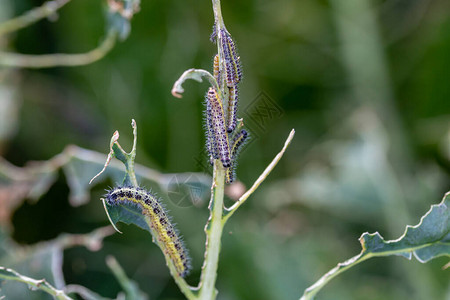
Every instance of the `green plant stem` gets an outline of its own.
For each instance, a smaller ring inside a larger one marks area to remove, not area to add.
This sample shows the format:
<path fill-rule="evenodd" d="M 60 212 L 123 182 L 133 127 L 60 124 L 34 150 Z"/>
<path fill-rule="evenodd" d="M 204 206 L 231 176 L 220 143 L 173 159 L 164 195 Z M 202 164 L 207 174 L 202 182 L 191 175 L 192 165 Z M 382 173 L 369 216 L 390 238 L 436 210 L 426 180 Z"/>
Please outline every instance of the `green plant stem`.
<path fill-rule="evenodd" d="M 20 54 L 16 53 L 0 52 L 0 66 L 11 67 L 34 68 L 44 68 L 60 66 L 78 66 L 90 64 L 104 57 L 114 46 L 117 39 L 117 32 L 113 30 L 110 30 L 106 37 L 98 47 L 88 52 L 80 54 L 62 54 L 58 53 L 54 54 L 34 55 Z"/>
<path fill-rule="evenodd" d="M 0 267 L 0 278 L 3 279 L 16 281 L 25 283 L 34 289 L 39 289 L 51 295 L 56 299 L 61 300 L 73 300 L 63 292 L 65 291 L 57 289 L 47 282 L 45 279 L 37 280 L 20 274 L 14 270 L 2 267 Z"/>
<path fill-rule="evenodd" d="M 0 24 L 0 36 L 27 27 L 32 24 L 55 13 L 59 9 L 71 1 L 69 0 L 56 0 L 45 2 L 42 6 L 33 9 L 27 12 L 20 16 L 4 22 Z"/>
<path fill-rule="evenodd" d="M 368 253 L 363 250 L 361 253 L 351 258 L 344 262 L 339 264 L 324 275 L 317 281 L 313 285 L 309 287 L 305 290 L 303 295 L 299 300 L 309 300 L 314 299 L 315 295 L 330 281 L 337 276 L 349 269 L 364 261 L 374 257 L 381 257 L 395 255 L 399 255 L 407 251 L 412 252 L 420 249 L 429 246 L 429 244 L 424 244 L 418 246 L 407 248 L 409 249 L 402 249 L 396 250 L 377 253 Z"/>
<path fill-rule="evenodd" d="M 94 292 L 83 286 L 74 284 L 68 284 L 70 285 L 65 286 L 64 291 L 68 294 L 78 294 L 82 299 L 87 300 L 111 300 L 110 298 L 106 298 Z"/>
<path fill-rule="evenodd" d="M 330 281 L 335 277 L 342 273 L 348 269 L 360 263 L 361 262 L 370 258 L 370 256 L 363 256 L 360 254 L 342 263 L 339 263 L 336 267 L 332 269 L 318 280 L 318 281 L 304 291 L 304 293 L 300 300 L 309 300 L 314 299 L 315 295 Z"/>
<path fill-rule="evenodd" d="M 127 173 L 133 186 L 138 186 L 138 183 L 136 177 L 134 168 L 135 162 L 136 153 L 137 141 L 137 125 L 134 119 L 132 119 L 133 137 L 134 135 L 132 149 L 130 153 L 126 155 L 127 159 L 126 165 Z"/>
<path fill-rule="evenodd" d="M 221 28 L 225 28 L 221 11 L 221 7 L 220 0 L 212 0 L 212 2 L 214 14 L 216 25 L 218 30 Z"/>
<path fill-rule="evenodd" d="M 209 206 L 210 216 L 205 227 L 206 239 L 205 259 L 203 264 L 199 288 L 200 290 L 198 299 L 204 300 L 215 299 L 217 292 L 215 288 L 215 281 L 216 283 L 219 255 L 221 244 L 221 239 L 223 228 L 222 218 L 223 208 L 224 187 L 225 171 L 220 161 L 215 159 L 213 181 L 211 191 L 211 198 Z"/>
<path fill-rule="evenodd" d="M 205 227 L 206 239 L 205 259 L 202 267 L 202 271 L 199 286 L 199 295 L 198 299 L 205 300 L 215 299 L 217 294 L 215 287 L 221 243 L 221 238 L 223 230 L 222 216 L 224 204 L 223 204 L 225 177 L 225 170 L 220 161 L 216 159 L 214 162 L 213 179 L 211 190 L 211 198 L 209 206 L 210 216 Z M 223 25 L 220 4 L 220 0 L 212 0 L 215 21 L 218 31 Z M 220 43 L 217 43 L 218 46 L 219 60 L 221 59 L 220 54 Z M 223 100 L 224 91 L 219 89 L 216 90 L 221 94 Z"/>

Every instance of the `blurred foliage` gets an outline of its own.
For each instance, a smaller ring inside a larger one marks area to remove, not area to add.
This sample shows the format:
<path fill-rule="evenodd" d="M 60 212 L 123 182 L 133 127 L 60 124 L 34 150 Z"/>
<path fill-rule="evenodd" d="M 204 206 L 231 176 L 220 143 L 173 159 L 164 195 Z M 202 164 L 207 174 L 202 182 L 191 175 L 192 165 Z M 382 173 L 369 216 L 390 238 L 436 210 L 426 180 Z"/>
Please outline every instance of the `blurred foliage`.
<path fill-rule="evenodd" d="M 289 129 L 295 128 L 297 134 L 283 160 L 260 189 L 227 226 L 223 242 L 218 279 L 219 299 L 293 299 L 337 263 L 359 252 L 358 238 L 363 231 L 378 232 L 388 240 L 400 236 L 407 224 L 414 224 L 450 187 L 450 87 L 447 76 L 450 64 L 450 3 L 446 0 L 417 0 L 243 1 L 231 0 L 222 2 L 224 19 L 238 46 L 245 76 L 242 82 L 240 112 L 253 138 L 241 154 L 236 176 L 248 187 L 278 151 Z M 38 70 L 0 70 L 0 155 L 18 167 L 31 160 L 47 160 L 61 152 L 69 143 L 106 154 L 112 131 L 119 129 L 124 146 L 131 143 L 130 120 L 135 118 L 140 128 L 136 162 L 165 173 L 207 171 L 201 119 L 206 85 L 186 81 L 183 102 L 169 94 L 173 83 L 185 70 L 193 67 L 210 69 L 215 46 L 208 41 L 213 19 L 210 1 L 142 1 L 140 12 L 132 18 L 129 38 L 119 44 L 103 59 L 89 66 Z M 63 268 L 66 282 L 79 284 L 108 297 L 115 297 L 121 288 L 103 262 L 108 254 L 114 255 L 130 277 L 153 299 L 182 299 L 165 265 L 163 257 L 145 233 L 137 228 L 122 226 L 123 235 L 115 235 L 106 239 L 101 251 L 93 253 L 81 248 L 72 248 L 65 251 Z M 440 258 L 425 264 L 393 257 L 373 259 L 337 278 L 319 295 L 319 299 L 448 299 L 450 295 L 450 271 L 441 269 L 449 258 Z M 69 192 L 65 178 L 59 172 L 57 181 L 37 203 L 23 203 L 12 216 L 13 231 L 9 232 L 18 243 L 29 244 L 53 238 L 64 232 L 77 233 L 91 231 L 108 223 L 99 199 L 107 185 L 94 186 L 87 204 L 77 207 L 68 205 Z M 54 17 L 7 36 L 0 46 L 22 53 L 84 52 L 94 48 L 104 36 L 103 1 L 77 0 L 69 3 Z M 194 271 L 186 280 L 196 285 L 204 248 L 204 227 L 208 214 L 206 205 L 178 205 L 165 193 L 161 193 L 193 256 Z M 0 19 L 4 20 L 42 4 L 41 0 L 0 0 Z"/>

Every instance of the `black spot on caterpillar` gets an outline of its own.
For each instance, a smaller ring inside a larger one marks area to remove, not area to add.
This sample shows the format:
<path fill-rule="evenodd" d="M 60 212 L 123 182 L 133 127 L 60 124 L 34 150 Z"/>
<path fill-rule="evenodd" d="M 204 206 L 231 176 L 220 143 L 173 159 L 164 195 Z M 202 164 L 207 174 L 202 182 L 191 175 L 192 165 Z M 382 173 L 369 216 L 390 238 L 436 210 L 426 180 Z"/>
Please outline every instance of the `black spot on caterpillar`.
<path fill-rule="evenodd" d="M 239 56 L 237 54 L 235 45 L 233 40 L 230 34 L 224 29 L 220 29 L 220 38 L 221 46 L 223 53 L 225 64 L 226 81 L 228 87 L 232 87 L 239 83 L 242 77 L 242 75 Z"/>
<path fill-rule="evenodd" d="M 242 129 L 239 133 L 236 134 L 233 140 L 231 151 L 231 165 L 226 171 L 226 177 L 225 179 L 227 184 L 229 184 L 233 182 L 235 178 L 235 172 L 237 156 L 242 148 L 241 146 L 245 143 L 248 137 L 248 134 L 246 130 Z"/>
<path fill-rule="evenodd" d="M 214 133 L 214 141 L 216 144 L 216 153 L 219 157 L 222 163 L 224 168 L 228 168 L 230 165 L 230 153 L 229 146 L 228 135 L 225 128 L 225 124 L 223 107 L 222 102 L 214 88 L 209 88 L 207 95 L 207 100 L 211 108 L 211 120 L 212 126 Z"/>
<path fill-rule="evenodd" d="M 163 251 L 169 256 L 179 275 L 183 277 L 187 275 L 191 267 L 187 249 L 186 249 L 182 240 L 171 221 L 159 199 L 150 192 L 144 189 L 136 187 L 116 187 L 109 191 L 105 197 L 108 205 L 113 206 L 119 205 L 123 203 L 139 207 L 142 211 L 142 213 L 150 218 L 153 231 L 156 235 L 154 238 L 158 240 L 163 246 Z"/>

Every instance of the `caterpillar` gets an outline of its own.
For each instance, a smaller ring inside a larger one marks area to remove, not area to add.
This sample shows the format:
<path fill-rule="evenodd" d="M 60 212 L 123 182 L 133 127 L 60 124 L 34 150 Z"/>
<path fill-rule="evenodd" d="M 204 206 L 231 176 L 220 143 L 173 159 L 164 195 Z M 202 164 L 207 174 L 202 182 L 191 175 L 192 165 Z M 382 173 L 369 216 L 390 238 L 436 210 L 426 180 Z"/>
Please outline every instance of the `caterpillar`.
<path fill-rule="evenodd" d="M 246 130 L 242 129 L 238 134 L 236 134 L 233 140 L 231 151 L 231 163 L 230 167 L 226 170 L 226 177 L 225 179 L 227 184 L 229 184 L 233 182 L 235 178 L 236 159 L 239 153 L 242 148 L 241 147 L 246 141 L 248 137 L 248 134 Z"/>
<path fill-rule="evenodd" d="M 235 166 L 233 162 L 232 164 L 227 170 L 226 168 L 225 179 L 225 183 L 228 184 L 232 184 L 230 183 L 234 182 L 236 174 L 235 173 Z"/>
<path fill-rule="evenodd" d="M 152 231 L 156 234 L 155 238 L 163 245 L 162 250 L 169 256 L 179 275 L 185 277 L 191 269 L 190 258 L 182 240 L 170 219 L 159 199 L 150 192 L 142 188 L 136 187 L 116 187 L 111 190 L 110 189 L 105 197 L 108 205 L 113 206 L 123 204 L 127 204 L 139 207 L 144 215 L 148 216 L 150 218 Z"/>
<path fill-rule="evenodd" d="M 240 59 L 236 52 L 236 48 L 233 40 L 230 35 L 225 29 L 220 29 L 220 38 L 221 46 L 223 53 L 225 64 L 226 81 L 228 87 L 232 87 L 239 83 L 242 77 L 242 74 L 240 64 Z"/>
<path fill-rule="evenodd" d="M 217 53 L 214 58 L 213 65 L 213 75 L 216 80 L 217 81 L 219 85 L 221 85 L 220 80 L 220 75 L 219 60 L 219 56 Z"/>
<path fill-rule="evenodd" d="M 212 126 L 214 133 L 214 139 L 217 146 L 217 153 L 222 163 L 224 168 L 229 168 L 231 163 L 230 156 L 229 143 L 228 139 L 228 135 L 225 128 L 225 124 L 223 107 L 222 102 L 214 88 L 209 88 L 207 95 L 207 100 L 211 108 L 211 120 Z"/>
<path fill-rule="evenodd" d="M 246 130 L 244 129 L 242 129 L 234 138 L 233 140 L 231 154 L 232 159 L 234 160 L 239 153 L 240 149 L 241 150 L 240 146 L 244 144 L 248 137 L 248 134 Z"/>
<path fill-rule="evenodd" d="M 210 40 L 212 43 L 216 43 L 217 35 L 216 23 L 214 23 L 213 28 L 213 30 L 210 36 Z"/>
<path fill-rule="evenodd" d="M 210 102 L 208 101 L 208 97 L 206 97 L 205 102 L 206 109 L 205 110 L 204 117 L 206 125 L 205 127 L 206 137 L 206 143 L 207 151 L 209 156 L 210 164 L 213 165 L 214 161 L 214 159 L 219 159 L 217 145 L 214 135 L 214 130 L 212 116 L 212 110 Z"/>
<path fill-rule="evenodd" d="M 238 97 L 238 93 L 237 84 L 236 86 L 230 87 L 229 88 L 228 110 L 227 132 L 229 133 L 233 132 L 236 126 L 237 122 L 237 115 Z"/>

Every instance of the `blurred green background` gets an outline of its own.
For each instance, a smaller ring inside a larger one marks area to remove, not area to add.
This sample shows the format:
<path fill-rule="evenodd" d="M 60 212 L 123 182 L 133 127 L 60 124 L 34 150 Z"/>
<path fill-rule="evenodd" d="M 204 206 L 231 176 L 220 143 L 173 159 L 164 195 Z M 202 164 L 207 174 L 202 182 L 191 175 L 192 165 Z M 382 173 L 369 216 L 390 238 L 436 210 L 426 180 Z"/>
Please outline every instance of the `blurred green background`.
<path fill-rule="evenodd" d="M 366 231 L 378 231 L 387 239 L 395 239 L 403 233 L 406 224 L 416 224 L 432 204 L 438 203 L 450 185 L 450 2 L 446 0 L 354 0 L 252 1 L 222 0 L 224 22 L 237 43 L 244 71 L 239 112 L 252 136 L 252 140 L 241 153 L 237 174 L 239 180 L 248 188 L 280 149 L 290 130 L 295 127 L 296 136 L 281 162 L 261 187 L 230 221 L 225 229 L 217 283 L 220 299 L 298 299 L 305 289 L 331 268 L 360 251 L 359 236 Z M 103 59 L 88 66 L 68 68 L 0 70 L 0 155 L 18 167 L 32 160 L 48 160 L 71 144 L 107 154 L 111 133 L 119 129 L 122 144 L 127 150 L 132 140 L 130 122 L 133 117 L 139 126 L 137 162 L 165 173 L 207 172 L 202 119 L 203 99 L 207 83 L 187 82 L 183 99 L 176 99 L 169 93 L 174 82 L 188 67 L 210 69 L 216 48 L 209 40 L 213 19 L 210 1 L 144 1 L 131 23 L 131 34 Z M 92 252 L 80 247 L 65 251 L 64 270 L 66 282 L 81 284 L 105 296 L 114 297 L 121 288 L 105 265 L 105 257 L 111 253 L 151 299 L 182 299 L 182 295 L 170 277 L 162 255 L 147 233 L 135 227 L 121 225 L 124 235 L 116 234 L 107 238 L 101 252 Z M 450 270 L 441 270 L 449 258 L 439 258 L 427 264 L 396 257 L 369 260 L 334 280 L 318 295 L 319 299 L 450 299 Z M 60 171 L 58 180 L 37 203 L 24 202 L 13 213 L 8 231 L 16 242 L 25 245 L 51 239 L 64 232 L 84 233 L 109 223 L 99 199 L 107 187 L 115 184 L 114 180 L 98 181 L 93 187 L 89 204 L 70 207 L 65 175 Z M 63 52 L 80 53 L 96 47 L 105 33 L 104 1 L 78 0 L 69 2 L 52 20 L 46 20 L 7 36 L 0 47 L 21 53 L 37 54 Z M 194 270 L 186 281 L 197 285 L 204 249 L 204 225 L 208 217 L 207 202 L 177 206 L 169 194 L 160 192 L 193 256 Z M 38 0 L 0 0 L 0 17 L 7 20 L 45 2 Z M 48 299 L 42 293 L 35 292 L 36 299 Z M 1 195 L 0 201 L 8 201 L 7 191 Z"/>

